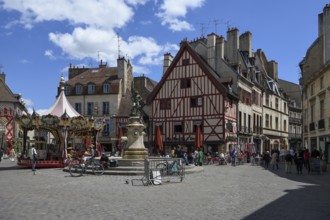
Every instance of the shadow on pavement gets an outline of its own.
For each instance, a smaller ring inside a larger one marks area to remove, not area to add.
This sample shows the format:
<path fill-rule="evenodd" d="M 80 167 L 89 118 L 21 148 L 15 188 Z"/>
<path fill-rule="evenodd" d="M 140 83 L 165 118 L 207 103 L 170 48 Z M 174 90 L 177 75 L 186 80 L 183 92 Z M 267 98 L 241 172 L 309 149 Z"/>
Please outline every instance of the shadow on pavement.
<path fill-rule="evenodd" d="M 269 171 L 280 177 L 301 183 L 300 189 L 291 190 L 287 190 L 285 195 L 257 210 L 250 215 L 244 218 L 245 220 L 268 219 L 282 219 L 280 220 L 293 219 L 305 220 L 314 219 L 330 219 L 330 173 L 329 171 L 319 174 L 307 174 L 307 171 L 304 167 L 303 175 L 296 174 L 296 166 L 292 166 L 292 173 L 288 174 L 284 172 L 284 164 L 280 164 L 279 170 L 274 170 L 270 167 Z"/>

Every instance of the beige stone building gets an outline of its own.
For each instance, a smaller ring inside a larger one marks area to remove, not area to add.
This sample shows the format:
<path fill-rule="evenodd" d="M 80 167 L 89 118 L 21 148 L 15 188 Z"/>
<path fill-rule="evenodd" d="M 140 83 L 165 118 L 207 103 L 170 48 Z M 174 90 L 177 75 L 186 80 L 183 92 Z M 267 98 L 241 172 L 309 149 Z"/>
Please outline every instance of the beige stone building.
<path fill-rule="evenodd" d="M 95 119 L 103 119 L 105 123 L 103 130 L 98 137 L 98 142 L 102 145 L 104 150 L 108 152 L 110 151 L 115 152 L 118 148 L 118 144 L 117 140 L 119 128 L 123 128 L 125 136 L 126 127 L 131 110 L 132 105 L 131 94 L 132 85 L 137 84 L 134 87 L 144 100 L 153 88 L 156 83 L 148 78 L 143 76 L 136 79 L 133 78 L 133 68 L 130 62 L 123 58 L 118 58 L 116 67 L 110 67 L 105 63 L 101 62 L 99 66 L 95 68 L 85 68 L 70 66 L 68 73 L 69 74 L 68 79 L 65 83 L 65 94 L 70 104 L 74 107 L 76 111 L 85 117 L 92 117 Z M 146 125 L 148 122 L 148 109 L 146 106 L 142 115 Z M 148 144 L 148 139 L 145 139 L 146 144 Z"/>
<path fill-rule="evenodd" d="M 289 132 L 288 136 L 289 148 L 291 148 L 295 150 L 300 149 L 301 149 L 303 145 L 302 136 L 302 93 L 301 86 L 292 82 L 287 82 L 289 81 L 279 79 L 278 81 L 281 89 L 288 100 L 289 122 Z"/>
<path fill-rule="evenodd" d="M 304 127 L 303 134 L 303 146 L 311 149 L 316 148 L 322 152 L 327 163 L 330 163 L 330 85 L 330 10 L 330 6 L 328 3 L 324 8 L 322 13 L 318 14 L 318 36 L 317 38 L 308 49 L 304 58 L 300 63 L 301 75 L 300 84 L 303 88 L 303 123 Z"/>

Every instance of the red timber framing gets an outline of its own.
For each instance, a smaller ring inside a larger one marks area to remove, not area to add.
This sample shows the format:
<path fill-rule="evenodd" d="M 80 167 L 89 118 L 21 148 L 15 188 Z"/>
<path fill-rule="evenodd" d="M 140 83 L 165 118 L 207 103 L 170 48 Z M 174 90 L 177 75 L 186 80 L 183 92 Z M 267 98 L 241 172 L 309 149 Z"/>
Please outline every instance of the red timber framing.
<path fill-rule="evenodd" d="M 14 147 L 13 142 L 15 125 L 14 120 L 15 115 L 13 110 L 11 108 L 5 107 L 1 109 L 0 110 L 0 121 L 4 122 L 5 128 L 5 132 L 4 134 L 5 140 L 8 144 L 8 148 L 6 149 L 6 153 L 9 154 L 9 153 L 12 149 Z M 5 141 L 3 140 L 2 140 L 3 142 Z M 4 146 L 0 146 L 1 147 L 3 147 Z M 0 144 L 2 144 L 1 142 Z"/>
<path fill-rule="evenodd" d="M 150 119 L 153 130 L 156 124 L 161 126 L 161 132 L 165 147 L 168 153 L 169 147 L 176 145 L 183 145 L 192 147 L 194 145 L 196 126 L 200 126 L 204 148 L 208 145 L 219 145 L 224 143 L 225 139 L 225 111 L 224 107 L 227 96 L 227 92 L 224 86 L 220 83 L 219 78 L 216 73 L 205 64 L 205 63 L 191 47 L 187 42 L 182 42 L 181 47 L 178 53 L 160 81 L 148 98 L 148 102 L 152 107 L 152 111 Z M 151 130 L 149 140 L 154 140 L 154 131 Z"/>

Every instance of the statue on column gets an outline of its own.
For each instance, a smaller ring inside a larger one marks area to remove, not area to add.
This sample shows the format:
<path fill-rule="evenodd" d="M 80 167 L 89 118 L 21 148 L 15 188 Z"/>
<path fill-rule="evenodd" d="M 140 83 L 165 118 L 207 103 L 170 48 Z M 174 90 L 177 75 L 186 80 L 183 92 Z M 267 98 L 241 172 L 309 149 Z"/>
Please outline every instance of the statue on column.
<path fill-rule="evenodd" d="M 131 100 L 132 98 L 132 103 L 131 116 L 141 116 L 142 114 L 142 109 L 145 104 L 142 99 L 142 98 L 134 88 L 132 85 L 132 95 Z"/>

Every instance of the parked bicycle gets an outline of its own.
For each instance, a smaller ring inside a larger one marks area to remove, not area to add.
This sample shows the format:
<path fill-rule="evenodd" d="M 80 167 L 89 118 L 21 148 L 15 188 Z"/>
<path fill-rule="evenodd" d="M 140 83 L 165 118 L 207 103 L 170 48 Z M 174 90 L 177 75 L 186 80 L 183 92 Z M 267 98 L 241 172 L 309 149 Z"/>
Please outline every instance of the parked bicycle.
<path fill-rule="evenodd" d="M 156 165 L 156 170 L 159 171 L 160 175 L 163 176 L 175 176 L 173 175 L 179 176 L 181 177 L 180 181 L 182 182 L 184 175 L 183 163 L 181 163 L 183 162 L 180 159 L 169 162 L 170 161 L 165 161 Z"/>
<path fill-rule="evenodd" d="M 84 161 L 82 160 L 78 162 L 80 163 L 71 163 L 69 167 L 69 171 L 71 176 L 73 177 L 77 177 L 82 176 L 85 172 L 86 174 L 87 169 L 91 169 L 94 175 L 100 176 L 103 175 L 104 171 L 104 169 L 103 165 L 96 161 L 95 161 L 93 157 L 85 161 L 88 163 L 84 163 Z"/>

